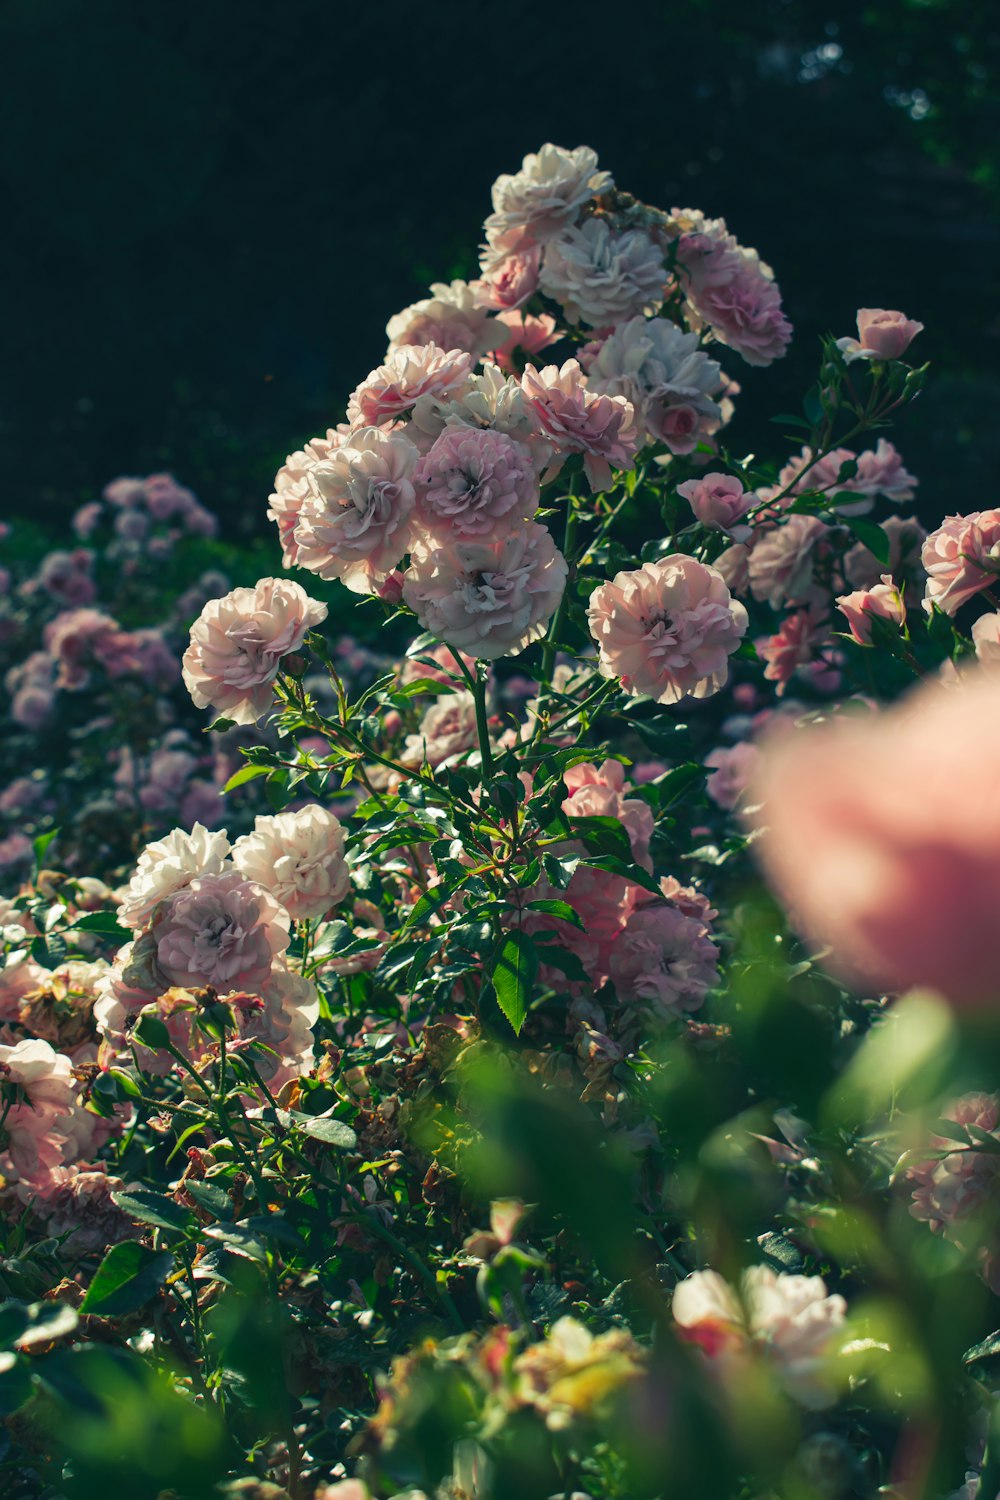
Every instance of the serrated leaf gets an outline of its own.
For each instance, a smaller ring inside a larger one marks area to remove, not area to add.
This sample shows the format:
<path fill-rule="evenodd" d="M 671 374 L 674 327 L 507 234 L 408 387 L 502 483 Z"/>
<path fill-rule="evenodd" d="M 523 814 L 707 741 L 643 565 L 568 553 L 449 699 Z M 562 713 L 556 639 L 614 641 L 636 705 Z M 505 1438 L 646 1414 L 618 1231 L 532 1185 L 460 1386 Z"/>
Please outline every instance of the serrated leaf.
<path fill-rule="evenodd" d="M 499 954 L 491 977 L 498 1005 L 517 1036 L 520 1032 L 527 1015 L 533 987 L 538 968 L 538 955 L 532 940 L 521 929 L 507 935 Z"/>
<path fill-rule="evenodd" d="M 257 1234 L 245 1224 L 207 1226 L 203 1231 L 206 1236 L 218 1241 L 227 1249 L 233 1253 L 261 1264 L 267 1264 L 267 1249 Z"/>
<path fill-rule="evenodd" d="M 173 1256 L 168 1252 L 155 1252 L 135 1241 L 124 1241 L 111 1247 L 94 1276 L 79 1310 L 83 1314 L 110 1317 L 120 1316 L 133 1311 L 155 1296 L 173 1268 Z"/>

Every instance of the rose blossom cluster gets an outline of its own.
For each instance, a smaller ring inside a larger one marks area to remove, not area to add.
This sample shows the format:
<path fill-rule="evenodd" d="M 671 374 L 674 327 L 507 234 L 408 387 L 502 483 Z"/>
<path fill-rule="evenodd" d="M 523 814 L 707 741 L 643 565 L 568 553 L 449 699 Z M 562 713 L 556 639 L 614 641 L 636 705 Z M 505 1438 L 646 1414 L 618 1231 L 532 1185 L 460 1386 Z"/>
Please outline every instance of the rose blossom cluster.
<path fill-rule="evenodd" d="M 699 345 L 706 328 L 757 363 L 778 355 L 788 335 L 768 268 L 717 225 L 700 227 L 699 237 L 664 212 L 620 201 L 591 148 L 547 145 L 494 184 L 478 281 L 436 283 L 426 297 L 389 319 L 386 359 L 350 394 L 345 421 L 290 456 L 276 478 L 268 513 L 278 526 L 285 562 L 412 609 L 424 630 L 482 660 L 519 651 L 543 633 L 560 605 L 566 582 L 566 563 L 537 516 L 542 490 L 576 457 L 594 494 L 607 492 L 644 443 L 662 444 L 668 454 L 689 454 L 710 441 L 728 417 L 728 378 Z M 525 303 L 540 296 L 556 305 L 565 325 L 587 327 L 593 336 L 580 358 L 539 366 L 528 361 L 558 338 L 559 319 L 525 312 Z M 698 627 L 690 648 L 698 658 L 675 667 L 680 678 L 718 684 L 722 671 L 717 629 Z M 663 310 L 677 274 L 680 266 L 689 326 L 680 326 Z M 728 530 L 738 518 L 730 502 L 717 523 Z"/>
<path fill-rule="evenodd" d="M 106 486 L 101 500 L 87 502 L 76 511 L 72 519 L 73 530 L 79 539 L 90 541 L 110 529 L 111 539 L 105 550 L 109 558 L 133 563 L 138 559 L 161 560 L 169 555 L 178 541 L 185 536 L 214 537 L 218 529 L 217 516 L 198 501 L 191 490 L 181 485 L 169 474 L 155 474 L 142 478 L 118 478 Z"/>
<path fill-rule="evenodd" d="M 189 835 L 179 830 L 146 847 L 120 903 L 119 917 L 134 933 L 103 982 L 95 1016 L 104 1040 L 106 1060 L 127 1046 L 141 1013 L 152 1013 L 165 1024 L 175 1047 L 196 1065 L 214 1054 L 212 1034 L 197 1024 L 206 1006 L 227 1005 L 238 1029 L 237 1048 L 252 1055 L 261 1074 L 276 1085 L 308 1065 L 319 1004 L 316 986 L 287 964 L 291 924 L 325 917 L 344 900 L 349 888 L 342 824 L 329 810 L 310 803 L 296 811 L 257 818 L 253 831 L 230 843 L 227 833 L 196 824 Z M 158 1056 L 150 1065 L 153 1070 L 170 1068 L 170 1056 Z"/>

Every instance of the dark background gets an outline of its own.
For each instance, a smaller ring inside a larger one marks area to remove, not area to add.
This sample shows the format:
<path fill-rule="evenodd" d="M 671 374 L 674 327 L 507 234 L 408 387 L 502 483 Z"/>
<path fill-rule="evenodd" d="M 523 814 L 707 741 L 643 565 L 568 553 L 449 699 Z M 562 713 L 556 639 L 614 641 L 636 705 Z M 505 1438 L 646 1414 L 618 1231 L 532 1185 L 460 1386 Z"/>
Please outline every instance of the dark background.
<path fill-rule="evenodd" d="M 817 332 L 851 333 L 857 305 L 896 306 L 928 325 L 913 353 L 936 362 L 935 381 L 896 434 L 909 466 L 921 474 L 926 515 L 995 504 L 1000 458 L 1000 105 L 1000 3 L 888 0 L 871 7 L 787 0 L 696 0 L 658 5 L 458 4 L 452 0 L 358 5 L 293 0 L 6 0 L 0 7 L 0 179 L 6 211 L 0 246 L 0 321 L 5 345 L 0 404 L 4 512 L 60 519 L 113 476 L 167 467 L 225 515 L 231 533 L 261 531 L 270 479 L 285 453 L 342 416 L 348 392 L 383 357 L 385 320 L 439 279 L 471 273 L 492 179 L 545 141 L 593 145 L 620 185 L 661 206 L 692 205 L 726 217 L 733 231 L 774 266 L 797 332 L 792 354 L 768 372 L 728 363 L 745 385 L 733 446 L 764 451 L 776 432 L 765 417 L 797 405 L 814 364 Z"/>

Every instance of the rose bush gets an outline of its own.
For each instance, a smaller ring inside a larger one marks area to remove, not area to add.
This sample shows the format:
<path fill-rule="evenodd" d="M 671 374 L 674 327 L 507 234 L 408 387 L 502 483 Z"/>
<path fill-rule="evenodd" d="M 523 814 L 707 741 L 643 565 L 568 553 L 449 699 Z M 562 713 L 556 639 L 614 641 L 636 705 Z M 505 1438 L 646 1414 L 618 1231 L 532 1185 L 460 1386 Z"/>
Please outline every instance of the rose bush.
<path fill-rule="evenodd" d="M 616 187 L 591 150 L 547 145 L 495 184 L 477 279 L 439 284 L 388 322 L 388 350 L 345 401 L 346 419 L 286 459 L 268 502 L 287 576 L 183 595 L 187 645 L 166 631 L 152 641 L 101 603 L 101 555 L 56 552 L 9 592 L 12 718 L 29 731 L 69 696 L 123 728 L 109 742 L 136 788 L 133 849 L 94 850 L 14 778 L 2 797 L 26 870 L 1 907 L 0 1167 L 5 1218 L 0 1384 L 10 1495 L 250 1496 L 262 1500 L 635 1500 L 669 1496 L 920 1497 L 999 1492 L 998 1127 L 994 725 L 1000 712 L 994 511 L 948 516 L 929 537 L 908 506 L 917 483 L 883 429 L 920 391 L 927 371 L 902 361 L 921 326 L 896 311 L 861 310 L 857 338 L 824 337 L 816 382 L 764 457 L 742 458 L 726 445 L 739 361 L 766 368 L 792 337 L 772 270 L 719 219 L 647 206 Z M 180 673 L 227 757 L 211 802 L 149 799 L 157 780 L 184 785 L 184 743 L 139 734 L 130 694 L 177 691 Z M 137 548 L 175 517 L 204 528 L 203 512 L 171 480 L 112 485 L 115 547 Z M 378 652 L 330 628 L 351 607 Z"/>

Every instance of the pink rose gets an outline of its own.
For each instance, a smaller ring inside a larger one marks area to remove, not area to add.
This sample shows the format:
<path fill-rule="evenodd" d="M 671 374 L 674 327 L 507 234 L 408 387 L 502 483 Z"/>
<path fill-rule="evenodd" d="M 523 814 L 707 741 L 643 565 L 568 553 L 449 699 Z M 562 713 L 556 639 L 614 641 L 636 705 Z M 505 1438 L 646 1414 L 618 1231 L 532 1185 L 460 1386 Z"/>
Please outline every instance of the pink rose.
<path fill-rule="evenodd" d="M 991 585 L 1000 571 L 1000 508 L 963 515 L 948 516 L 938 529 L 929 534 L 922 548 L 921 559 L 928 576 L 923 604 L 929 614 L 934 606 L 950 616 L 977 593 Z"/>
<path fill-rule="evenodd" d="M 347 895 L 350 887 L 349 872 L 344 853 L 344 831 L 338 818 L 326 808 L 314 803 L 292 811 L 256 818 L 253 831 L 235 840 L 232 851 L 233 863 L 246 880 L 254 882 L 270 892 L 295 921 L 323 917 Z"/>
<path fill-rule="evenodd" d="M 383 365 L 374 370 L 355 390 L 348 402 L 347 420 L 352 427 L 375 426 L 398 420 L 410 411 L 422 396 L 430 395 L 446 400 L 462 389 L 471 371 L 472 357 L 468 352 L 458 349 L 445 351 L 432 342 L 424 345 L 401 345 L 390 350 Z"/>
<path fill-rule="evenodd" d="M 738 805 L 751 781 L 759 759 L 759 750 L 753 743 L 741 742 L 731 747 L 719 747 L 705 757 L 704 764 L 713 773 L 707 778 L 706 788 L 707 794 L 716 805 L 729 811 Z"/>
<path fill-rule="evenodd" d="M 719 690 L 728 678 L 728 657 L 737 649 L 749 623 L 745 607 L 732 598 L 720 572 L 683 554 L 674 554 L 631 572 L 622 572 L 592 593 L 588 608 L 589 627 L 599 647 L 601 675 L 620 678 L 623 688 L 635 696 L 649 697 L 670 704 L 685 696 L 706 697 Z"/>
<path fill-rule="evenodd" d="M 924 328 L 924 324 L 909 319 L 900 311 L 861 308 L 857 314 L 858 340 L 847 338 L 836 341 L 848 362 L 860 359 L 888 361 L 900 359 L 912 341 Z"/>
<path fill-rule="evenodd" d="M 183 658 L 183 680 L 197 707 L 209 707 L 240 724 L 254 724 L 265 714 L 273 700 L 272 686 L 284 658 L 301 647 L 308 631 L 326 619 L 327 607 L 309 598 L 299 585 L 286 579 L 265 578 L 251 588 L 238 588 L 226 596 L 209 602 L 192 628 L 190 644 Z"/>
<path fill-rule="evenodd" d="M 632 467 L 638 443 L 634 407 L 624 398 L 594 394 L 587 389 L 587 379 L 576 360 L 568 360 L 560 367 L 550 365 L 539 371 L 531 364 L 526 367 L 521 383 L 523 393 L 543 433 L 555 450 L 556 460 L 546 473 L 552 479 L 569 453 L 578 452 L 584 454 L 584 465 L 591 488 L 597 492 L 609 490 L 612 484 L 611 467 L 626 469 Z"/>
<path fill-rule="evenodd" d="M 415 490 L 413 480 L 418 451 L 404 433 L 361 426 L 306 474 L 312 497 L 302 503 L 295 525 L 296 563 L 326 579 L 337 578 L 354 593 L 370 593 L 387 580 L 410 547 L 414 534 Z"/>
<path fill-rule="evenodd" d="M 621 823 L 628 834 L 635 862 L 648 870 L 652 870 L 649 848 L 654 826 L 653 814 L 649 806 L 640 799 L 627 797 L 624 767 L 619 761 L 607 759 L 600 766 L 590 763 L 579 763 L 564 771 L 563 780 L 569 794 L 562 804 L 562 811 L 568 817 L 612 817 Z"/>
<path fill-rule="evenodd" d="M 754 598 L 778 610 L 788 604 L 806 602 L 813 588 L 815 554 L 827 536 L 828 528 L 818 517 L 793 513 L 781 524 L 756 531 L 749 560 L 749 586 Z"/>
<path fill-rule="evenodd" d="M 274 960 L 289 944 L 289 915 L 265 889 L 234 871 L 199 876 L 175 893 L 155 911 L 151 932 L 156 969 L 169 984 L 187 988 L 210 986 L 221 994 L 236 989 L 252 989 L 266 982 Z"/>
<path fill-rule="evenodd" d="M 533 516 L 538 505 L 538 486 L 531 453 L 519 443 L 497 430 L 447 426 L 415 469 L 418 518 L 432 535 L 491 541 Z"/>
<path fill-rule="evenodd" d="M 481 659 L 491 660 L 516 651 L 540 637 L 560 602 L 567 577 L 566 563 L 545 527 L 532 521 L 496 541 L 449 541 L 417 544 L 404 582 L 403 599 L 418 617 L 422 627 L 449 644 Z"/>
<path fill-rule="evenodd" d="M 787 731 L 764 743 L 761 768 L 754 787 L 756 801 L 765 804 L 758 848 L 765 872 L 800 928 L 813 940 L 832 947 L 826 964 L 849 981 L 893 991 L 925 985 L 965 1006 L 998 999 L 995 931 L 1000 899 L 1000 783 L 996 777 L 995 746 L 1000 736 L 1000 682 L 991 674 L 971 675 L 945 692 L 933 681 L 899 704 L 861 721 L 835 720 L 816 728 Z"/>
<path fill-rule="evenodd" d="M 638 908 L 629 915 L 623 929 L 611 946 L 609 960 L 610 977 L 621 1002 L 633 1001 L 649 1007 L 659 1016 L 667 1017 L 698 1009 L 709 989 L 718 982 L 718 949 L 709 939 L 703 924 L 670 905 L 657 904 Z"/>
<path fill-rule="evenodd" d="M 506 371 L 516 371 L 516 359 L 534 356 L 560 340 L 555 320 L 550 314 L 533 315 L 513 310 L 499 313 L 497 321 L 507 327 L 508 335 L 494 350 L 494 358 L 498 367 Z"/>
<path fill-rule="evenodd" d="M 475 701 L 470 691 L 452 693 L 434 702 L 424 715 L 417 733 L 408 735 L 399 758 L 403 765 L 417 770 L 423 763 L 435 768 L 479 745 Z"/>
<path fill-rule="evenodd" d="M 481 259 L 482 278 L 471 284 L 481 306 L 504 311 L 520 308 L 537 289 L 541 256 L 540 246 L 528 246 L 510 251 L 496 250 L 486 246 Z"/>
<path fill-rule="evenodd" d="M 971 633 L 976 656 L 981 663 L 992 667 L 1000 664 L 1000 614 L 994 612 L 982 616 L 973 624 Z"/>
<path fill-rule="evenodd" d="M 763 677 L 778 684 L 777 695 L 782 697 L 788 684 L 798 669 L 812 666 L 822 648 L 829 639 L 829 620 L 820 607 L 792 611 L 786 616 L 775 635 L 757 642 L 758 655 L 766 664 Z"/>
<path fill-rule="evenodd" d="M 757 496 L 745 490 L 737 478 L 719 473 L 709 473 L 698 479 L 692 479 L 678 486 L 677 492 L 688 501 L 697 520 L 706 527 L 735 534 L 734 525 L 749 511 Z M 741 528 L 742 535 L 749 535 L 749 528 Z"/>
<path fill-rule="evenodd" d="M 846 617 L 851 635 L 858 644 L 869 646 L 872 642 L 872 620 L 877 618 L 893 623 L 901 630 L 906 624 L 906 610 L 901 593 L 888 574 L 884 574 L 879 584 L 836 598 L 836 605 Z"/>
<path fill-rule="evenodd" d="M 502 332 L 488 312 L 475 284 L 471 285 L 459 278 L 449 284 L 435 283 L 430 289 L 432 295 L 410 306 L 389 320 L 386 329 L 390 350 L 403 346 L 423 346 L 432 344 L 447 351 L 462 350 L 477 358 L 493 349 Z"/>

